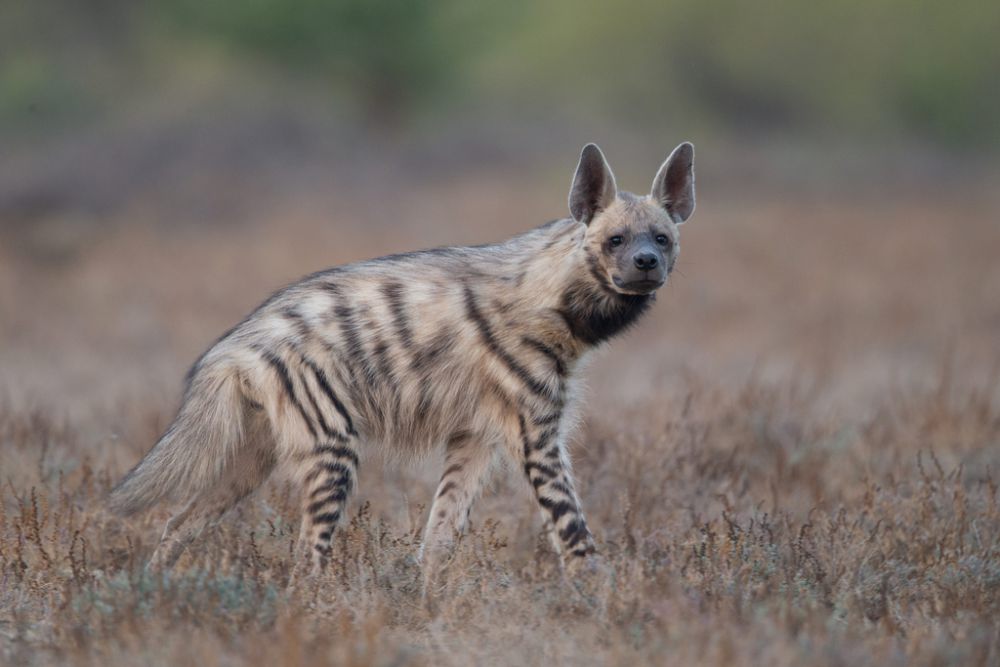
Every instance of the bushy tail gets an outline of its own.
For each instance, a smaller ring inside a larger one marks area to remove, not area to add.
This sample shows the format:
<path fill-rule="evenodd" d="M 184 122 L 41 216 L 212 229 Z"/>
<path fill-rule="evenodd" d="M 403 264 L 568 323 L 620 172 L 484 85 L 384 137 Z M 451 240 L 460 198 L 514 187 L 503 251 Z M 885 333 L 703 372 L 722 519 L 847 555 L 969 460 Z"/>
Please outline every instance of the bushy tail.
<path fill-rule="evenodd" d="M 162 500 L 193 497 L 215 484 L 235 457 L 235 450 L 243 439 L 243 399 L 237 374 L 230 369 L 203 369 L 195 374 L 185 395 L 183 404 L 175 420 L 144 458 L 126 475 L 112 491 L 108 503 L 109 510 L 124 516 L 139 512 Z"/>

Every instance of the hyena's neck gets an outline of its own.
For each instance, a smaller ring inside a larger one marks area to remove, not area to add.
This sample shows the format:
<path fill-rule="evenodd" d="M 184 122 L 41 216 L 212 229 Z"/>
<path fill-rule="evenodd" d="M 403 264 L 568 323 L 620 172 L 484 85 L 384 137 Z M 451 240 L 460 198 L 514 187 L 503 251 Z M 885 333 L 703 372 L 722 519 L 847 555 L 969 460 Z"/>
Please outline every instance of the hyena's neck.
<path fill-rule="evenodd" d="M 632 326 L 654 301 L 654 295 L 624 295 L 612 289 L 583 242 L 587 228 L 571 220 L 561 220 L 536 230 L 538 247 L 525 267 L 518 288 L 523 303 L 533 304 L 546 311 L 556 313 L 568 346 L 583 352 L 604 342 Z"/>

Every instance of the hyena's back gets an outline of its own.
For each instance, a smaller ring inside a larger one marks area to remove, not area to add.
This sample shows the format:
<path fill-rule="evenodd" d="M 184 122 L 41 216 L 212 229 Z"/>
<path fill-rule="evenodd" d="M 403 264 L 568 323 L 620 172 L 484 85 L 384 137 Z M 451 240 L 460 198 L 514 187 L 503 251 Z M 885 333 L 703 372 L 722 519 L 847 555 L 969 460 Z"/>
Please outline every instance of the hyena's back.
<path fill-rule="evenodd" d="M 191 370 L 180 413 L 162 438 L 112 493 L 112 508 L 129 515 L 165 498 L 189 498 L 220 482 L 249 485 L 240 471 L 247 468 L 253 478 L 264 476 L 277 464 L 305 462 L 320 441 L 334 445 L 351 437 L 398 454 L 416 454 L 462 435 L 474 435 L 487 445 L 518 440 L 518 422 L 510 418 L 521 404 L 536 404 L 539 410 L 569 397 L 568 366 L 575 365 L 574 342 L 568 337 L 556 294 L 523 293 L 517 289 L 525 274 L 541 264 L 556 275 L 583 235 L 578 224 L 568 220 L 552 223 L 500 245 L 427 251 L 379 259 L 316 274 L 279 292 L 209 349 Z"/>

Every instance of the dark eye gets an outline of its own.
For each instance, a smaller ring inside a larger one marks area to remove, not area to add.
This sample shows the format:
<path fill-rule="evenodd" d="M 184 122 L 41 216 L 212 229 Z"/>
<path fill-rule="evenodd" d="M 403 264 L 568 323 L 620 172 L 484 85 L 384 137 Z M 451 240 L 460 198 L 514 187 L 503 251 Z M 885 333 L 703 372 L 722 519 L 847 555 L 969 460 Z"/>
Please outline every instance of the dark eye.
<path fill-rule="evenodd" d="M 666 235 L 660 234 L 655 237 L 656 242 L 660 245 L 665 246 L 669 245 L 670 240 Z"/>
<path fill-rule="evenodd" d="M 609 243 L 611 247 L 616 247 L 620 246 L 623 242 L 623 237 L 620 235 L 616 235 L 609 238 Z"/>

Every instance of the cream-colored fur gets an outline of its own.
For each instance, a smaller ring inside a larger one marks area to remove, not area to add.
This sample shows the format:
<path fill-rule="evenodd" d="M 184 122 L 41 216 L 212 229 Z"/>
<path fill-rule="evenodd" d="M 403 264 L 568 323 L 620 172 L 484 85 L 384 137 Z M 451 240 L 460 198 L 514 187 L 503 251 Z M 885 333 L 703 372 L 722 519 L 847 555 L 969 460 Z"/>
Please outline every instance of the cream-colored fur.
<path fill-rule="evenodd" d="M 685 143 L 661 167 L 649 197 L 619 193 L 601 152 L 592 144 L 583 151 L 571 193 L 572 218 L 555 221 L 498 244 L 428 250 L 362 262 L 315 274 L 277 293 L 212 346 L 192 368 L 179 415 L 156 445 L 114 490 L 110 503 L 120 513 L 131 514 L 165 498 L 186 503 L 169 521 L 153 562 L 168 567 L 200 530 L 258 487 L 278 465 L 292 470 L 302 487 L 303 525 L 300 539 L 315 566 L 325 565 L 335 529 L 356 486 L 359 461 L 367 450 L 380 448 L 395 456 L 417 456 L 445 446 L 446 464 L 425 531 L 423 558 L 432 571 L 464 524 L 472 504 L 495 462 L 507 458 L 523 469 L 569 565 L 596 551 L 572 479 L 566 443 L 577 405 L 578 372 L 588 352 L 635 321 L 651 305 L 653 294 L 618 285 L 630 268 L 629 248 L 657 243 L 664 281 L 677 255 L 677 227 L 693 210 L 693 153 Z"/>

